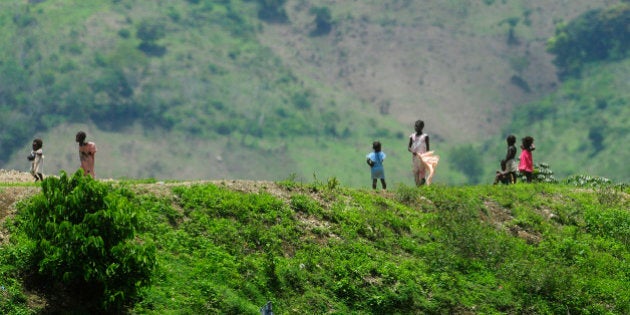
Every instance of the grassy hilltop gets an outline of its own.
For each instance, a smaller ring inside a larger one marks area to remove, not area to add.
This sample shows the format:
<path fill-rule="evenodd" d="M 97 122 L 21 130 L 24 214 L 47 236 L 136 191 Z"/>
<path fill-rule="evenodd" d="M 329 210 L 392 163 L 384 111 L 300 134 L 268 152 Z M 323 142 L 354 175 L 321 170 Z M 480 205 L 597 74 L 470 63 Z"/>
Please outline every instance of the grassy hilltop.
<path fill-rule="evenodd" d="M 271 300 L 275 314 L 565 314 L 622 314 L 630 312 L 630 200 L 628 187 L 614 186 L 597 179 L 583 177 L 564 184 L 521 184 L 510 186 L 468 186 L 452 187 L 437 185 L 419 188 L 400 186 L 386 193 L 342 187 L 335 180 L 301 183 L 290 180 L 275 182 L 234 181 L 157 183 L 152 181 L 93 182 L 74 190 L 71 195 L 80 198 L 82 188 L 109 191 L 110 207 L 127 204 L 115 217 L 126 216 L 139 219 L 133 242 L 155 250 L 155 266 L 146 285 L 124 304 L 123 309 L 132 314 L 259 314 L 259 308 Z M 62 284 L 47 282 L 46 277 L 34 277 L 33 258 L 34 241 L 26 236 L 28 205 L 33 203 L 22 197 L 15 217 L 15 208 L 0 209 L 8 212 L 0 242 L 0 312 L 14 314 L 30 314 L 55 311 L 88 312 L 98 308 L 98 304 L 89 304 L 89 292 L 76 293 Z M 32 185 L 3 184 L 0 188 L 0 200 L 7 201 L 20 190 L 30 189 L 32 194 L 41 191 Z M 106 268 L 110 277 L 125 268 L 123 264 Z M 98 243 L 87 241 L 87 251 Z M 34 210 L 42 220 L 41 210 Z"/>
<path fill-rule="evenodd" d="M 590 160 L 613 161 L 590 169 L 598 175 L 628 181 L 628 174 L 622 163 L 629 150 L 614 149 L 610 142 L 626 140 L 627 126 L 623 119 L 628 98 L 622 87 L 627 80 L 627 64 L 617 58 L 602 59 L 573 83 L 557 80 L 558 68 L 546 47 L 558 28 L 593 10 L 616 7 L 623 2 L 608 0 L 576 0 L 567 5 L 552 1 L 362 1 L 358 2 L 206 0 L 166 1 L 97 0 L 56 0 L 34 1 L 9 0 L 0 2 L 0 168 L 25 170 L 28 166 L 24 159 L 33 137 L 44 137 L 47 174 L 77 168 L 74 135 L 81 128 L 98 144 L 97 171 L 101 178 L 212 179 L 258 179 L 278 181 L 293 176 L 303 180 L 335 177 L 346 186 L 368 187 L 369 175 L 363 161 L 373 140 L 381 140 L 388 155 L 387 172 L 392 181 L 411 183 L 406 141 L 415 119 L 425 119 L 434 147 L 443 158 L 436 182 L 454 184 L 489 182 L 503 152 L 498 148 L 507 133 L 530 134 L 539 140 L 538 161 L 547 161 L 562 177 L 580 173 Z M 573 115 L 538 115 L 548 110 L 526 113 L 530 108 L 547 107 L 551 101 Z M 589 119 L 596 122 L 583 131 L 557 127 Z M 586 138 L 584 146 L 568 145 L 567 150 L 555 151 L 568 138 Z M 589 21 L 578 25 L 600 25 Z"/>

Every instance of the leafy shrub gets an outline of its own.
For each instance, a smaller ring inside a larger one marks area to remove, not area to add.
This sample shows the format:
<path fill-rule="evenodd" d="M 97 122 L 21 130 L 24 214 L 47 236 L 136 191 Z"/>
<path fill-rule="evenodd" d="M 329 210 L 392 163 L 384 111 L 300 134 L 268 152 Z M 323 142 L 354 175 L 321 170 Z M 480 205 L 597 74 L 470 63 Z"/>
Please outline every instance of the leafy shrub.
<path fill-rule="evenodd" d="M 593 188 L 610 187 L 614 187 L 622 189 L 628 186 L 628 185 L 624 183 L 620 183 L 616 184 L 609 179 L 604 177 L 584 175 L 576 175 L 569 177 L 564 182 L 569 185 L 573 185 L 579 187 L 588 187 Z"/>
<path fill-rule="evenodd" d="M 329 34 L 332 29 L 333 24 L 331 14 L 330 8 L 323 6 L 325 7 L 313 7 L 308 11 L 313 15 L 315 15 L 315 29 L 311 33 L 312 36 L 320 36 Z"/>
<path fill-rule="evenodd" d="M 422 196 L 421 197 L 420 192 L 415 186 L 409 186 L 402 184 L 397 186 L 395 193 L 395 200 L 401 203 L 409 206 L 413 206 L 419 204 L 421 200 Z"/>
<path fill-rule="evenodd" d="M 138 211 L 130 200 L 132 194 L 124 188 L 115 189 L 106 184 L 98 182 L 78 171 L 70 178 L 63 171 L 59 178 L 49 177 L 42 183 L 42 192 L 20 206 L 19 212 L 20 218 L 19 222 L 28 237 L 34 241 L 33 261 L 41 275 L 55 283 L 62 283 L 70 290 L 98 304 L 98 308 L 109 310 L 117 309 L 132 298 L 140 287 L 147 284 L 155 263 L 155 248 L 150 244 L 146 244 L 135 238 L 139 222 Z M 87 294 L 84 288 L 91 288 Z"/>
<path fill-rule="evenodd" d="M 269 22 L 278 23 L 284 23 L 288 22 L 288 17 L 284 8 L 285 0 L 257 0 L 259 6 L 258 17 L 262 20 Z"/>
<path fill-rule="evenodd" d="M 305 195 L 301 194 L 291 196 L 290 205 L 293 210 L 297 212 L 302 212 L 306 214 L 316 215 L 321 213 L 321 207 L 316 201 L 309 197 Z"/>
<path fill-rule="evenodd" d="M 553 171 L 547 163 L 540 163 L 536 164 L 533 176 L 535 182 L 548 183 L 556 183 L 558 182 L 554 176 L 553 177 L 554 173 Z"/>

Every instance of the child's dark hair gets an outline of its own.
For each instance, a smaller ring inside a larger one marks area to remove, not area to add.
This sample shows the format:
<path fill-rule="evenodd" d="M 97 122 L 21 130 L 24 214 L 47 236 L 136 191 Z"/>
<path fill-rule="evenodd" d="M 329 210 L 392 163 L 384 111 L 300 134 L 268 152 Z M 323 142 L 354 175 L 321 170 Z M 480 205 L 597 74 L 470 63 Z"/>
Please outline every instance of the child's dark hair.
<path fill-rule="evenodd" d="M 381 143 L 378 141 L 374 141 L 372 146 L 374 151 L 379 152 L 381 151 Z"/>
<path fill-rule="evenodd" d="M 424 127 L 424 121 L 422 120 L 417 120 L 414 125 L 415 129 L 417 129 L 422 130 Z"/>
<path fill-rule="evenodd" d="M 86 138 L 86 133 L 83 131 L 78 131 L 76 135 L 76 139 L 81 141 L 83 142 Z"/>
<path fill-rule="evenodd" d="M 508 136 L 507 136 L 506 140 L 508 144 L 509 145 L 514 145 L 516 141 L 516 137 L 514 135 L 510 135 Z"/>
<path fill-rule="evenodd" d="M 43 144 L 43 141 L 39 138 L 37 138 L 33 140 L 33 144 L 35 144 L 37 148 L 37 149 L 42 148 Z"/>
<path fill-rule="evenodd" d="M 523 148 L 527 150 L 531 150 L 532 149 L 532 145 L 534 141 L 534 138 L 530 136 L 527 136 L 522 139 L 522 144 Z"/>

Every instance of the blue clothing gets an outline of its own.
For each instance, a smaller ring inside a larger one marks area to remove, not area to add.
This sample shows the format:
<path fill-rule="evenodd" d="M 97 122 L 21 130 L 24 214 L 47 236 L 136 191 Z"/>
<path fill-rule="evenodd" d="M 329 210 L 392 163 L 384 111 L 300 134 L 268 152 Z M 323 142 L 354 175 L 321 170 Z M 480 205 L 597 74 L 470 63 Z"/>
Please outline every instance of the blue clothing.
<path fill-rule="evenodd" d="M 372 152 L 365 157 L 375 163 L 374 164 L 371 168 L 371 178 L 374 179 L 385 179 L 384 169 L 383 165 L 383 161 L 386 157 L 386 154 L 383 152 Z"/>

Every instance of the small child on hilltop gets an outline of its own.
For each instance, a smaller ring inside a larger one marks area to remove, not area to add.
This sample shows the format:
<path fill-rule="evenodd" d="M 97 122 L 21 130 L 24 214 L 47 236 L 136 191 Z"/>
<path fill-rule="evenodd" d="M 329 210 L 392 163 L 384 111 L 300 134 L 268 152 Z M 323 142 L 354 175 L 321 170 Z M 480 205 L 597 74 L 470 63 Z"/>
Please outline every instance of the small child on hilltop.
<path fill-rule="evenodd" d="M 31 161 L 31 165 L 30 172 L 35 179 L 36 182 L 42 180 L 43 182 L 43 158 L 44 160 L 43 151 L 43 141 L 39 138 L 35 138 L 32 143 L 32 150 L 27 159 Z"/>
<path fill-rule="evenodd" d="M 383 190 L 386 190 L 386 183 L 385 179 L 383 161 L 386 157 L 385 153 L 381 151 L 381 144 L 379 141 L 375 141 L 372 146 L 374 151 L 370 153 L 366 156 L 367 160 L 366 162 L 371 168 L 372 188 L 376 190 L 378 178 L 380 179 Z"/>
<path fill-rule="evenodd" d="M 532 151 L 535 150 L 534 142 L 534 138 L 530 136 L 526 136 L 526 137 L 522 139 L 522 143 L 521 147 L 522 151 L 520 157 L 520 162 L 518 168 L 521 173 L 525 176 L 528 183 L 531 183 L 532 181 L 534 167 L 533 166 L 533 160 Z"/>
<path fill-rule="evenodd" d="M 510 184 L 515 184 L 517 181 L 518 163 L 516 157 L 517 150 L 515 146 L 516 138 L 514 135 L 510 135 L 506 138 L 507 146 L 507 151 L 506 155 L 505 160 L 501 161 L 505 163 L 505 169 L 502 168 L 503 171 L 507 172 L 508 179 Z"/>

